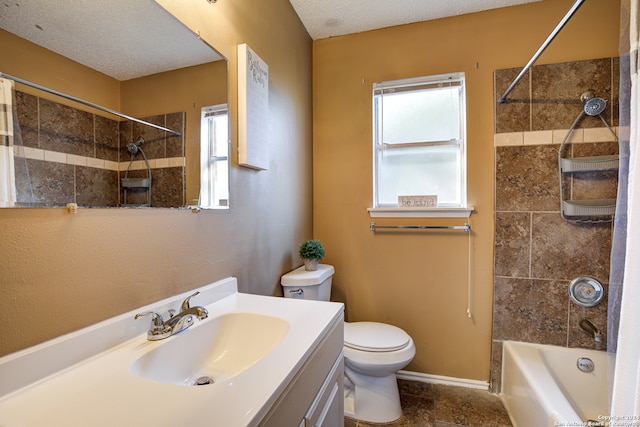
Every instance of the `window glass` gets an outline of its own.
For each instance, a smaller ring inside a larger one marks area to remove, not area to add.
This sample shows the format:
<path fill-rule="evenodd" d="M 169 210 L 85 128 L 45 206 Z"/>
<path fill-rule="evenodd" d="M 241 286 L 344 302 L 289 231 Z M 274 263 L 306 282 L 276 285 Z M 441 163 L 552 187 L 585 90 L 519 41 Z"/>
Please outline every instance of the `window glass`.
<path fill-rule="evenodd" d="M 206 208 L 229 208 L 229 183 L 228 178 L 229 170 L 228 112 L 226 104 L 202 108 L 201 124 L 201 176 L 200 199 L 199 206 Z"/>
<path fill-rule="evenodd" d="M 459 162 L 459 151 L 457 146 L 439 146 L 435 147 L 410 147 L 380 152 L 378 186 L 379 184 L 378 201 L 381 206 L 390 206 L 397 205 L 398 195 L 438 195 L 438 204 L 447 205 L 458 205 L 460 198 L 460 186 L 458 170 Z"/>
<path fill-rule="evenodd" d="M 461 87 L 451 87 L 419 90 L 412 92 L 397 92 L 378 97 L 381 103 L 379 110 L 382 122 L 383 139 L 385 143 L 391 144 L 427 141 L 442 141 L 460 138 L 459 100 Z"/>
<path fill-rule="evenodd" d="M 377 83 L 373 87 L 374 153 L 374 207 L 398 207 L 398 196 L 437 196 L 438 207 L 466 207 L 465 100 L 464 73 L 442 75 Z"/>

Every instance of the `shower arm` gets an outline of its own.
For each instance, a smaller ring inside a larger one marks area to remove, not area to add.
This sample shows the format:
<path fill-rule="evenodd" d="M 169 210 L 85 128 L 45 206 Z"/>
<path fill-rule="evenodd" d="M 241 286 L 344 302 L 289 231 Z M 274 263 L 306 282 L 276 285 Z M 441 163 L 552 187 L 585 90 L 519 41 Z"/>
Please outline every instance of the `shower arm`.
<path fill-rule="evenodd" d="M 49 93 L 68 99 L 73 101 L 99 110 L 129 120 L 161 130 L 175 135 L 176 136 L 181 136 L 181 133 L 161 126 L 138 119 L 100 105 L 58 91 L 17 77 L 0 72 L 0 77 L 9 79 L 24 85 Z"/>
<path fill-rule="evenodd" d="M 553 40 L 560 31 L 584 2 L 586 0 L 577 0 L 540 47 L 525 66 L 497 102 L 501 104 L 507 102 L 507 97 L 539 57 Z"/>

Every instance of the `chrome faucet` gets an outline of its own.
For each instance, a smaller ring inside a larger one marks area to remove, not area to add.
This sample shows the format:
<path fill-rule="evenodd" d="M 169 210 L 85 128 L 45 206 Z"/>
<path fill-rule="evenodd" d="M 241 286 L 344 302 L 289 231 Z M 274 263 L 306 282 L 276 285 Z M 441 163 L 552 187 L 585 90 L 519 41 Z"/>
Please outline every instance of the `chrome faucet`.
<path fill-rule="evenodd" d="M 135 318 L 136 320 L 144 317 L 151 316 L 152 318 L 152 323 L 147 335 L 147 340 L 160 340 L 168 337 L 172 335 L 172 331 L 170 327 L 166 326 L 162 317 L 159 313 L 151 311 L 145 312 L 136 314 Z"/>
<path fill-rule="evenodd" d="M 190 307 L 190 299 L 200 293 L 197 291 L 182 302 L 180 313 L 175 314 L 175 310 L 169 310 L 170 317 L 166 322 L 158 312 L 149 311 L 137 314 L 134 319 L 150 316 L 152 317 L 152 324 L 147 335 L 148 340 L 160 340 L 176 334 L 190 327 L 194 322 L 194 316 L 201 320 L 208 318 L 208 312 L 204 307 L 198 306 Z"/>
<path fill-rule="evenodd" d="M 596 343 L 598 343 L 602 342 L 603 337 L 601 331 L 597 328 L 594 326 L 592 322 L 586 319 L 582 319 L 579 323 L 580 328 L 584 331 L 592 335 Z"/>
<path fill-rule="evenodd" d="M 164 323 L 172 329 L 172 335 L 177 333 L 191 326 L 194 321 L 193 317 L 196 316 L 200 321 L 208 317 L 208 311 L 203 307 L 200 306 L 190 307 L 190 299 L 200 293 L 197 290 L 196 292 L 184 300 L 181 306 L 181 312 L 175 315 L 171 312 L 171 317 Z"/>

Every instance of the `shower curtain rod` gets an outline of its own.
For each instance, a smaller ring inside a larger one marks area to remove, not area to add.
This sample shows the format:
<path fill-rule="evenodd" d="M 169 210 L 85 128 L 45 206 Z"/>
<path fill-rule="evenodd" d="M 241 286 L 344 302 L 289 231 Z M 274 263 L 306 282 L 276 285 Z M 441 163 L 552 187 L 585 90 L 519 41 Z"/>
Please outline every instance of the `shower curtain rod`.
<path fill-rule="evenodd" d="M 0 72 L 0 76 L 17 82 L 33 88 L 59 96 L 73 101 L 108 113 L 113 115 L 158 129 L 170 133 L 172 133 L 176 136 L 181 136 L 181 133 L 167 128 L 132 117 L 108 108 L 58 91 L 17 77 Z"/>
<path fill-rule="evenodd" d="M 539 57 L 553 40 L 560 31 L 584 2 L 586 0 L 577 0 L 548 37 L 532 57 L 519 74 L 507 89 L 503 95 L 499 98 L 498 103 L 502 104 L 507 101 L 507 97 Z"/>

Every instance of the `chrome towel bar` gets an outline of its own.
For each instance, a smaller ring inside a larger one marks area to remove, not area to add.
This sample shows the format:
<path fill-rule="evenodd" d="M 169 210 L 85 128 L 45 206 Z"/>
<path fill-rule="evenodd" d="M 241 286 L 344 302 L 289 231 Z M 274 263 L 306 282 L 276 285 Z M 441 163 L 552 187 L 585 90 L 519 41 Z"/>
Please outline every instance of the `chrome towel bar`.
<path fill-rule="evenodd" d="M 375 232 L 379 229 L 423 229 L 428 230 L 432 229 L 441 230 L 461 230 L 467 232 L 467 243 L 468 241 L 467 250 L 468 259 L 467 282 L 467 304 L 466 315 L 468 319 L 473 319 L 472 306 L 472 258 L 471 254 L 472 246 L 471 242 L 472 236 L 470 223 L 466 223 L 463 225 L 376 225 L 373 221 L 370 224 L 370 230 Z"/>
<path fill-rule="evenodd" d="M 378 229 L 437 229 L 456 230 L 460 230 L 468 232 L 472 231 L 469 223 L 465 223 L 464 225 L 451 226 L 447 225 L 376 225 L 373 221 L 370 224 L 370 230 L 375 232 Z"/>

